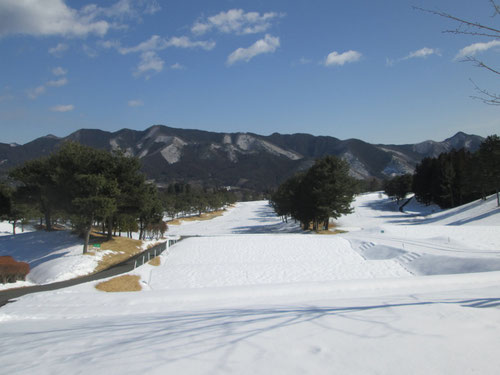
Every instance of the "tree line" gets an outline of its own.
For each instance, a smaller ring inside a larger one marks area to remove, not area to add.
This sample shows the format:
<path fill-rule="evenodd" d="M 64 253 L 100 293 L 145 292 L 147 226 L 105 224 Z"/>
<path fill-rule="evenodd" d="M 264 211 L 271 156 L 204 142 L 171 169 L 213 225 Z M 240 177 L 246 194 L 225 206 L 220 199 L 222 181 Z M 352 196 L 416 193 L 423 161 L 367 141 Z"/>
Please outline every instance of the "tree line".
<path fill-rule="evenodd" d="M 145 239 L 148 234 L 162 232 L 166 229 L 163 219 L 165 211 L 173 218 L 181 212 L 191 213 L 196 210 L 198 214 L 207 210 L 222 207 L 232 199 L 227 192 L 202 190 L 185 185 L 181 189 L 175 185 L 160 193 L 155 185 L 146 181 L 138 158 L 125 156 L 121 151 L 107 152 L 72 142 L 66 142 L 55 152 L 49 156 L 29 161 L 9 171 L 10 184 L 0 184 L 0 218 L 12 222 L 14 234 L 16 223 L 39 217 L 41 222 L 48 231 L 52 230 L 55 222 L 69 223 L 84 239 L 83 253 L 87 252 L 91 229 L 98 225 L 110 240 L 115 234 L 139 232 L 139 239 Z"/>
<path fill-rule="evenodd" d="M 480 198 L 485 199 L 488 194 L 497 193 L 497 203 L 500 207 L 499 189 L 500 185 L 500 139 L 496 134 L 486 138 L 475 153 L 463 149 L 450 151 L 433 158 L 425 158 L 417 165 L 413 175 L 396 176 L 385 183 L 385 191 L 388 196 L 398 199 L 404 198 L 408 192 L 414 191 L 416 199 L 425 204 L 435 203 L 443 208 L 449 208 L 456 207 Z"/>
<path fill-rule="evenodd" d="M 309 170 L 296 174 L 281 184 L 271 197 L 270 202 L 277 214 L 287 220 L 289 216 L 300 222 L 303 229 L 307 230 L 312 226 L 312 230 L 317 230 L 321 227 L 326 230 L 330 219 L 352 212 L 350 205 L 353 200 L 357 187 L 357 181 L 349 175 L 349 163 L 334 156 L 327 156 L 317 160 Z"/>
<path fill-rule="evenodd" d="M 222 209 L 226 206 L 236 202 L 236 195 L 228 188 L 210 188 L 194 186 L 187 183 L 172 183 L 164 190 L 160 192 L 160 195 L 166 215 L 173 219 L 184 216 L 199 215 L 205 212 L 217 211 Z"/>

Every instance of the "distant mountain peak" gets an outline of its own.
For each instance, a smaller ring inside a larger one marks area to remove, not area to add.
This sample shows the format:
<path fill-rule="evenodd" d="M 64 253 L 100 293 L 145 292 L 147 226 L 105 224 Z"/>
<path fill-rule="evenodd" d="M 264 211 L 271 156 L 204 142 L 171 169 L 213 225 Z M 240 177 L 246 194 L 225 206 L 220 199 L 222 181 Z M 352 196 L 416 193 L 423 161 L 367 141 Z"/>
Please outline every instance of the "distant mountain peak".
<path fill-rule="evenodd" d="M 438 142 L 430 140 L 416 144 L 398 145 L 371 144 L 358 139 L 341 140 L 330 136 L 315 136 L 303 133 L 289 134 L 282 134 L 275 132 L 268 136 L 248 132 L 222 133 L 190 129 L 180 129 L 157 124 L 140 131 L 127 129 L 112 132 L 95 129 L 80 129 L 63 138 L 57 137 L 51 134 L 34 140 L 24 145 L 16 147 L 0 143 L 0 173 L 4 173 L 10 168 L 27 160 L 47 155 L 55 149 L 60 142 L 70 140 L 99 149 L 113 150 L 120 149 L 128 155 L 140 158 L 147 177 L 159 183 L 186 182 L 208 186 L 232 186 L 255 190 L 271 190 L 297 171 L 305 170 L 313 164 L 315 159 L 328 155 L 334 155 L 344 159 L 350 164 L 351 169 L 350 173 L 357 178 L 382 178 L 405 173 L 412 173 L 417 163 L 425 157 L 434 157 L 444 152 L 463 147 L 475 152 L 484 138 L 460 132 L 442 142 Z"/>

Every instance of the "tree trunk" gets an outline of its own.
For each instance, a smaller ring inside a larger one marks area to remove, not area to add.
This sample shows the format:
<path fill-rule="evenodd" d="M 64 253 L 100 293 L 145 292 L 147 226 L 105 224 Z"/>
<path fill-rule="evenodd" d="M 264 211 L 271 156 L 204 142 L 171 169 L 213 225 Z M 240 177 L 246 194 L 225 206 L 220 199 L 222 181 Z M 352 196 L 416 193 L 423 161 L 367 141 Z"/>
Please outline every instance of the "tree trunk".
<path fill-rule="evenodd" d="M 113 221 L 113 217 L 111 215 L 107 220 L 107 239 L 108 241 L 112 240 Z"/>
<path fill-rule="evenodd" d="M 139 228 L 140 229 L 139 236 L 139 240 L 142 240 L 143 238 L 143 231 L 144 227 L 143 225 L 143 221 L 144 220 L 140 219 Z"/>
<path fill-rule="evenodd" d="M 90 235 L 91 227 L 90 225 L 89 227 L 85 228 L 84 237 L 84 243 L 83 254 L 86 254 L 88 250 L 89 239 Z"/>
<path fill-rule="evenodd" d="M 13 220 L 12 227 L 13 225 L 13 235 L 16 235 L 16 226 L 17 220 Z"/>
<path fill-rule="evenodd" d="M 46 209 L 44 213 L 45 217 L 46 232 L 47 231 L 52 231 L 52 224 L 51 219 L 50 210 Z"/>

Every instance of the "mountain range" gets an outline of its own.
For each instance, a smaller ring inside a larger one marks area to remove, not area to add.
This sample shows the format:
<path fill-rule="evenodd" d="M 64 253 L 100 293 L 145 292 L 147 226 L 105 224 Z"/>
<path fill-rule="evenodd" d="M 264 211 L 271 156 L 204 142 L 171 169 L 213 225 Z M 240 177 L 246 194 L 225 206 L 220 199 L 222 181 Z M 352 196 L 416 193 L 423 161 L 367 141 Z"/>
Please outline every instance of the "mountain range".
<path fill-rule="evenodd" d="M 308 134 L 295 134 L 285 135 L 276 133 L 266 136 L 250 133 L 219 133 L 206 131 L 174 128 L 161 125 L 155 125 L 143 131 L 124 129 L 114 132 L 109 132 L 96 129 L 81 129 L 65 137 L 58 137 L 51 135 L 41 137 L 23 145 L 0 143 L 0 173 L 4 174 L 12 167 L 20 164 L 27 160 L 50 154 L 62 141 L 73 141 L 96 148 L 110 150 L 121 149 L 128 155 L 137 156 L 142 162 L 143 170 L 149 178 L 160 185 L 176 182 L 187 182 L 208 186 L 230 186 L 260 191 L 273 188 L 295 172 L 309 168 L 313 164 L 315 159 L 327 155 L 335 155 L 348 161 L 351 167 L 351 175 L 359 179 L 377 178 L 381 179 L 396 175 L 413 172 L 416 164 L 425 157 L 434 157 L 443 152 L 463 148 L 474 152 L 483 140 L 480 136 L 467 134 L 460 132 L 442 142 L 428 141 L 415 144 L 393 145 L 371 144 L 358 139 L 341 140 L 328 136 L 315 136 Z"/>

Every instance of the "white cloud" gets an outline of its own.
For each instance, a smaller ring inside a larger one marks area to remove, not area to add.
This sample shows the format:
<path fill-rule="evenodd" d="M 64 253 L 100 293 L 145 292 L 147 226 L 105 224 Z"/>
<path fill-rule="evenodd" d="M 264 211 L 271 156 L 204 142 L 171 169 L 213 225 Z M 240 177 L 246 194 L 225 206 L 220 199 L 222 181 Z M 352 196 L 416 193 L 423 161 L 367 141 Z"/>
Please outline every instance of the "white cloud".
<path fill-rule="evenodd" d="M 30 89 L 28 89 L 27 94 L 29 98 L 34 99 L 41 95 L 46 91 L 46 87 L 43 85 Z"/>
<path fill-rule="evenodd" d="M 254 44 L 247 48 L 239 48 L 234 51 L 228 56 L 227 61 L 227 65 L 231 65 L 241 60 L 247 62 L 257 55 L 265 53 L 273 53 L 280 46 L 280 42 L 279 37 L 274 37 L 268 34 L 266 34 L 264 38 L 257 41 Z"/>
<path fill-rule="evenodd" d="M 143 106 L 144 104 L 142 100 L 138 99 L 133 99 L 128 101 L 128 106 L 131 107 L 136 107 Z"/>
<path fill-rule="evenodd" d="M 75 106 L 71 104 L 67 105 L 58 105 L 50 108 L 51 111 L 56 112 L 68 112 L 74 110 Z"/>
<path fill-rule="evenodd" d="M 59 66 L 52 69 L 52 73 L 57 76 L 62 76 L 67 74 L 67 70 Z"/>
<path fill-rule="evenodd" d="M 500 40 L 493 40 L 489 42 L 485 42 L 475 43 L 461 49 L 455 57 L 455 60 L 462 59 L 466 57 L 471 57 L 477 54 L 478 53 L 483 52 L 495 47 L 500 46 Z"/>
<path fill-rule="evenodd" d="M 152 72 L 158 73 L 162 71 L 164 66 L 164 61 L 153 51 L 146 51 L 141 54 L 141 59 L 134 74 L 136 76 L 140 76 L 146 74 L 146 77 L 148 80 L 149 76 L 147 73 Z"/>
<path fill-rule="evenodd" d="M 199 20 L 192 26 L 191 31 L 196 34 L 200 35 L 209 31 L 214 28 L 220 32 L 226 33 L 249 34 L 264 32 L 271 27 L 271 20 L 282 15 L 274 12 L 268 12 L 261 15 L 257 12 L 249 12 L 245 13 L 242 9 L 232 9 L 225 12 L 221 12 L 208 18 Z"/>
<path fill-rule="evenodd" d="M 214 41 L 193 41 L 185 36 L 180 37 L 173 37 L 167 40 L 166 41 L 166 47 L 172 47 L 170 46 L 181 48 L 201 48 L 206 50 L 210 50 L 214 48 L 216 44 Z"/>
<path fill-rule="evenodd" d="M 89 13 L 84 11 L 78 11 L 67 6 L 63 0 L 2 0 L 0 3 L 0 36 L 4 36 L 10 34 L 24 34 L 40 36 L 42 35 L 85 36 L 89 34 L 104 35 L 108 31 L 110 24 L 103 20 L 95 20 L 93 16 Z"/>
<path fill-rule="evenodd" d="M 124 55 L 132 53 L 140 53 L 140 61 L 134 74 L 136 76 L 146 75 L 148 79 L 150 75 L 145 74 L 151 72 L 158 73 L 162 71 L 164 67 L 164 60 L 159 57 L 157 52 L 171 47 L 182 48 L 201 48 L 207 50 L 213 49 L 215 46 L 215 42 L 211 41 L 194 41 L 186 36 L 166 38 L 161 37 L 158 35 L 153 35 L 148 39 L 132 47 L 122 47 L 118 41 L 105 41 L 100 43 L 101 46 L 105 48 L 115 48 L 120 54 Z M 171 67 L 174 69 L 180 69 L 181 65 L 176 66 L 175 64 Z"/>
<path fill-rule="evenodd" d="M 115 21 L 122 21 L 127 18 L 141 22 L 141 14 L 154 14 L 161 9 L 156 0 L 120 0 L 107 7 L 100 7 L 94 4 L 87 5 L 78 10 L 67 5 L 65 0 L 1 0 L 0 5 L 0 37 L 11 34 L 23 34 L 39 36 L 47 36 L 56 35 L 68 37 L 85 37 L 91 34 L 101 36 L 105 35 L 109 29 L 120 29 L 127 28 L 127 25 L 121 24 Z"/>
<path fill-rule="evenodd" d="M 83 52 L 89 57 L 92 58 L 94 58 L 98 56 L 98 52 L 93 48 L 89 46 L 86 44 L 85 43 L 82 47 Z"/>
<path fill-rule="evenodd" d="M 432 55 L 442 56 L 441 55 L 440 49 L 424 47 L 420 49 L 415 51 L 410 52 L 409 54 L 403 57 L 398 59 L 394 59 L 386 58 L 386 66 L 392 67 L 393 66 L 397 63 L 407 60 L 411 59 L 420 58 L 426 58 Z"/>
<path fill-rule="evenodd" d="M 33 88 L 27 90 L 27 94 L 29 98 L 34 99 L 46 92 L 47 87 L 60 87 L 65 85 L 69 82 L 66 77 L 63 77 L 67 74 L 67 70 L 59 66 L 52 69 L 52 73 L 56 76 L 62 77 L 61 78 L 54 80 L 49 80 L 43 85 Z"/>
<path fill-rule="evenodd" d="M 425 58 L 431 55 L 436 55 L 441 56 L 440 50 L 431 48 L 425 47 L 415 51 L 411 52 L 406 56 L 402 58 L 402 60 L 406 60 L 414 58 Z"/>
<path fill-rule="evenodd" d="M 156 13 L 160 11 L 161 10 L 161 6 L 159 5 L 157 1 L 149 1 L 146 5 L 145 10 L 144 8 L 144 13 L 147 14 L 151 15 Z"/>
<path fill-rule="evenodd" d="M 350 50 L 340 54 L 338 52 L 334 51 L 329 54 L 328 55 L 325 60 L 324 63 L 325 66 L 339 65 L 342 66 L 347 63 L 357 62 L 361 59 L 362 55 L 360 52 Z"/>
<path fill-rule="evenodd" d="M 170 69 L 176 70 L 180 70 L 185 69 L 185 66 L 184 66 L 179 63 L 175 63 L 170 66 Z"/>
<path fill-rule="evenodd" d="M 47 82 L 46 85 L 46 86 L 53 87 L 60 87 L 66 85 L 68 81 L 67 78 L 64 77 L 57 80 L 52 80 Z"/>
<path fill-rule="evenodd" d="M 386 58 L 386 66 L 391 67 L 400 62 L 403 61 L 411 59 L 420 58 L 426 58 L 432 55 L 442 56 L 441 55 L 440 49 L 432 48 L 425 47 L 418 50 L 410 52 L 409 54 L 401 58 L 396 59 Z"/>
<path fill-rule="evenodd" d="M 101 44 L 107 48 L 116 48 L 120 54 L 125 54 L 149 51 L 156 51 L 165 49 L 170 47 L 185 48 L 196 48 L 198 47 L 207 50 L 213 49 L 215 46 L 215 42 L 211 41 L 193 41 L 189 38 L 185 36 L 168 38 L 170 39 L 163 38 L 158 35 L 153 35 L 147 40 L 138 44 L 138 45 L 131 47 L 121 47 L 119 43 L 115 41 L 105 42 Z"/>
<path fill-rule="evenodd" d="M 49 53 L 56 57 L 61 57 L 66 50 L 68 50 L 69 46 L 67 44 L 63 43 L 59 43 L 54 47 L 50 48 L 48 51 Z"/>

